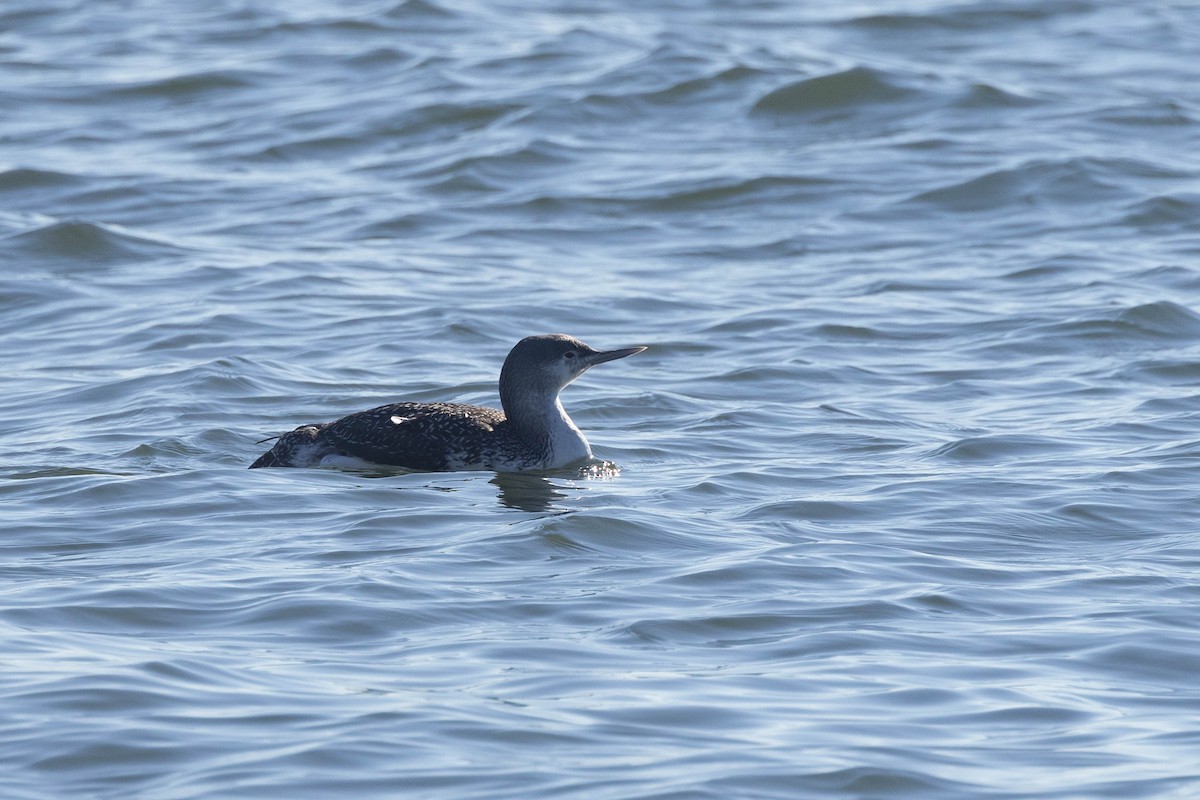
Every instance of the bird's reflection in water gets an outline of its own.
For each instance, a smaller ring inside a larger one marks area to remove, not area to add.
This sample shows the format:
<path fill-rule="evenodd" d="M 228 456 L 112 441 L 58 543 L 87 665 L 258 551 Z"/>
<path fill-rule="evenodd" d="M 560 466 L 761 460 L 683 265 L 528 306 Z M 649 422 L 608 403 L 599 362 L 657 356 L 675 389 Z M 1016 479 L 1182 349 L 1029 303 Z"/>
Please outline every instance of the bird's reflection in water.
<path fill-rule="evenodd" d="M 575 469 L 569 469 L 538 472 L 497 472 L 489 482 L 499 489 L 498 502 L 505 507 L 528 512 L 568 513 L 574 509 L 563 505 L 555 505 L 569 497 L 566 489 L 582 487 L 565 487 L 552 483 L 549 476 L 569 480 L 607 479 L 620 475 L 620 470 L 615 463 L 607 461 L 595 460 Z M 339 470 L 369 478 L 383 478 L 425 474 L 397 467 L 380 466 L 368 469 Z M 425 488 L 448 492 L 457 492 L 462 487 L 426 484 Z M 431 473 L 435 475 L 443 475 L 447 473 Z"/>
<path fill-rule="evenodd" d="M 567 498 L 567 494 L 541 473 L 526 472 L 522 473 L 498 473 L 490 482 L 499 488 L 498 501 L 506 507 L 529 512 L 551 512 L 568 513 L 571 509 L 554 504 Z M 619 468 L 611 462 L 595 460 L 574 471 L 554 471 L 554 475 L 576 479 L 612 478 L 619 474 Z"/>
<path fill-rule="evenodd" d="M 566 511 L 568 509 L 556 509 L 554 504 L 567 496 L 544 476 L 525 473 L 498 473 L 490 482 L 499 488 L 498 500 L 501 505 L 518 510 L 530 512 Z"/>

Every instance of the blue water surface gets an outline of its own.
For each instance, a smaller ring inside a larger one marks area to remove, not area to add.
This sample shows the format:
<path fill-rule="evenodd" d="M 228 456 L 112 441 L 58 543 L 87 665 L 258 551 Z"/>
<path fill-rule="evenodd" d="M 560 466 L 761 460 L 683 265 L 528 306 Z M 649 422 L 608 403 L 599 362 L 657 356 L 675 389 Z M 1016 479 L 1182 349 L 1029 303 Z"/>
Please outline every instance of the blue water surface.
<path fill-rule="evenodd" d="M 864 2 L 535 0 L 217 0 L 213 2 L 10 0 L 0 10 L 0 796 L 7 798 L 414 798 L 675 800 L 747 798 L 1192 798 L 1200 796 L 1200 500 L 1200 91 L 1195 72 L 1200 6 L 1179 0 L 1116 4 L 1099 0 Z M 246 470 L 271 434 L 396 400 L 497 403 L 495 380 L 508 349 L 523 335 L 566 331 L 602 348 L 649 345 L 648 352 L 595 369 L 564 392 L 564 405 L 617 475 Z"/>

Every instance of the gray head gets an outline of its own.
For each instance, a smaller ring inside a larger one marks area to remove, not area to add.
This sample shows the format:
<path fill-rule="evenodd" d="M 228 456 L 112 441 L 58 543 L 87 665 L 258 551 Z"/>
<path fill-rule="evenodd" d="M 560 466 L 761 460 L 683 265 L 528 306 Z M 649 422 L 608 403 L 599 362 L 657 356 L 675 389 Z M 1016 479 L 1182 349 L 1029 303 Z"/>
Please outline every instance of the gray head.
<path fill-rule="evenodd" d="M 516 344 L 504 362 L 500 378 L 500 393 L 502 404 L 510 417 L 520 397 L 541 396 L 555 397 L 561 389 L 568 385 L 592 366 L 642 352 L 646 347 L 634 347 L 600 352 L 577 339 L 563 334 L 529 336 Z"/>

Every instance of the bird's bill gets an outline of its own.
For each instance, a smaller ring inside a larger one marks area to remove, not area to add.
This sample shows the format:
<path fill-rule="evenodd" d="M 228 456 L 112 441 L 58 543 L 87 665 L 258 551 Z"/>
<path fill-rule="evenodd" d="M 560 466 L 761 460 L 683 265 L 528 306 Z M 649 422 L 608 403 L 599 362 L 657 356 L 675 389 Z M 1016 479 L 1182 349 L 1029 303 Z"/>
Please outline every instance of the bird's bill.
<path fill-rule="evenodd" d="M 605 351 L 601 351 L 591 354 L 587 358 L 588 367 L 598 364 L 619 359 L 639 353 L 647 349 L 644 345 L 635 347 Z"/>

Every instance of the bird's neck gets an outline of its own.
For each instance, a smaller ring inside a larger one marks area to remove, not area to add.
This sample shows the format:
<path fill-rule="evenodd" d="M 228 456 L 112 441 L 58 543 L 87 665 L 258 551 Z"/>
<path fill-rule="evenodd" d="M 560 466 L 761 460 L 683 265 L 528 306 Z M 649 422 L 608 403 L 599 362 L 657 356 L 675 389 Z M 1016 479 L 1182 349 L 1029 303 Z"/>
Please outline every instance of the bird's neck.
<path fill-rule="evenodd" d="M 589 443 L 567 414 L 556 391 L 552 394 L 526 394 L 501 396 L 506 416 L 513 424 L 520 438 L 536 449 L 547 453 L 547 468 L 556 468 L 590 458 L 592 454 Z"/>

